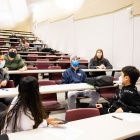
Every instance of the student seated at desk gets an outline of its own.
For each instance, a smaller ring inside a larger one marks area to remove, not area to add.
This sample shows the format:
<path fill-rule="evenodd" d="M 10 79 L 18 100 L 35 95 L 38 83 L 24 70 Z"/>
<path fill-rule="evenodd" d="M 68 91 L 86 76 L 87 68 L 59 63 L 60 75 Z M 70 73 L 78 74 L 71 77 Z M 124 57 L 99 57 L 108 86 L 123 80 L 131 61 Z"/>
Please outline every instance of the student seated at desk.
<path fill-rule="evenodd" d="M 0 87 L 5 87 L 6 86 L 9 79 L 9 75 L 5 70 L 4 72 L 3 66 L 4 68 L 5 62 L 4 57 L 2 52 L 0 50 Z"/>
<path fill-rule="evenodd" d="M 63 73 L 62 78 L 62 84 L 78 83 L 82 83 L 84 82 L 86 77 L 87 77 L 85 72 L 80 69 L 79 70 L 78 63 L 79 65 L 78 57 L 74 55 L 75 56 L 71 56 L 70 61 L 71 59 L 71 67 L 69 68 Z M 86 91 L 81 90 L 83 91 L 78 91 L 68 92 L 68 109 L 71 109 L 75 108 L 75 101 L 76 99 L 79 95 L 91 98 L 91 100 L 89 104 L 90 105 L 95 105 L 99 99 L 100 97 L 99 93 L 91 90 L 84 90 Z"/>
<path fill-rule="evenodd" d="M 39 89 L 39 85 L 37 79 L 31 76 L 26 76 L 28 77 L 25 77 L 20 81 L 18 89 L 19 94 L 14 98 L 6 113 L 3 116 L 0 122 L 0 130 L 2 134 L 10 133 L 15 132 L 23 131 L 28 130 L 35 129 L 39 127 L 45 127 L 49 124 L 55 125 L 59 125 L 60 121 L 55 121 L 54 122 L 55 118 L 46 118 L 45 115 L 42 105 L 40 95 Z"/>
<path fill-rule="evenodd" d="M 24 39 L 20 39 L 20 45 L 19 43 L 18 48 L 21 50 L 19 51 L 28 52 L 29 50 L 29 46 L 26 45 L 26 40 Z"/>
<path fill-rule="evenodd" d="M 89 63 L 89 68 L 92 69 L 112 69 L 113 68 L 109 61 L 105 58 L 104 59 L 103 50 L 102 49 L 98 49 L 96 52 L 95 56 L 94 57 L 93 59 L 92 57 Z M 106 75 L 106 73 L 104 72 L 92 72 L 92 74 L 91 72 L 92 76 L 97 77 L 95 76 Z"/>
<path fill-rule="evenodd" d="M 105 114 L 114 112 L 118 113 L 127 112 L 136 113 L 140 113 L 140 95 L 137 90 L 137 87 L 135 85 L 140 75 L 140 73 L 138 69 L 135 68 L 137 67 L 131 66 L 127 66 L 123 68 L 122 69 L 121 75 L 122 79 L 122 85 L 123 85 L 122 89 L 118 89 L 116 92 L 116 93 L 113 98 L 108 105 L 104 106 L 101 104 L 96 104 L 96 108 L 99 108 L 100 112 L 100 114 Z"/>
<path fill-rule="evenodd" d="M 36 50 L 37 48 L 37 51 L 41 51 L 42 45 L 40 44 L 42 44 L 39 40 L 37 36 L 34 40 L 33 44 L 36 44 L 34 46 Z"/>
<path fill-rule="evenodd" d="M 24 63 L 21 57 L 17 56 L 17 51 L 16 47 L 12 46 L 10 47 L 9 47 L 8 51 L 8 55 L 4 55 L 5 64 L 4 69 L 5 71 L 12 70 L 16 70 L 23 71 L 27 70 L 27 67 Z M 10 74 L 10 79 L 13 80 L 14 80 L 15 86 L 17 86 L 19 82 L 20 78 L 20 75 L 16 74 L 14 75 L 13 73 L 11 76 Z"/>
<path fill-rule="evenodd" d="M 3 54 L 4 53 L 0 52 L 0 88 L 3 87 L 5 87 L 6 86 L 9 79 L 9 74 L 3 70 L 3 65 L 4 67 L 5 63 L 3 56 Z M 8 108 L 7 107 L 5 104 L 2 103 L 5 103 L 6 98 L 0 98 L 0 119 L 3 112 L 4 111 Z"/>
<path fill-rule="evenodd" d="M 4 88 L 6 86 L 9 79 L 9 75 L 6 71 L 5 72 L 3 68 L 5 64 L 5 60 L 4 59 L 3 54 L 4 53 L 0 52 L 0 88 Z M 6 105 L 8 104 L 9 100 L 9 98 L 0 98 L 0 102 L 1 102 Z M 0 111 L 1 113 L 1 108 Z"/>

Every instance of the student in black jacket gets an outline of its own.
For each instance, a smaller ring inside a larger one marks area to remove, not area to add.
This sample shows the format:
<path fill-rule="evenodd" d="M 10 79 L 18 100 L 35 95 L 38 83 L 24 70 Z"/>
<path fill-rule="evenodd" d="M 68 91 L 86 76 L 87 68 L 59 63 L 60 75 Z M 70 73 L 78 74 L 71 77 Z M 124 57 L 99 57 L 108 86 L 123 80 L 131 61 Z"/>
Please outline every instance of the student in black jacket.
<path fill-rule="evenodd" d="M 92 58 L 91 59 L 89 63 L 89 68 L 92 69 L 112 69 L 113 68 L 109 61 L 105 58 L 104 59 L 103 50 L 102 49 L 98 49 L 96 52 L 95 56 Z M 106 75 L 106 73 L 104 72 L 92 72 L 92 76 L 97 77 L 95 76 Z"/>
<path fill-rule="evenodd" d="M 116 93 L 113 98 L 110 102 L 106 107 L 101 104 L 96 104 L 96 108 L 99 108 L 101 114 L 105 114 L 114 112 L 119 113 L 125 112 L 140 113 L 140 93 L 138 93 L 137 88 L 135 85 L 140 75 L 140 73 L 138 69 L 135 68 L 137 67 L 131 66 L 127 66 L 123 68 L 122 69 L 121 75 L 122 79 L 122 85 L 123 85 L 122 89 L 118 89 L 116 92 Z"/>

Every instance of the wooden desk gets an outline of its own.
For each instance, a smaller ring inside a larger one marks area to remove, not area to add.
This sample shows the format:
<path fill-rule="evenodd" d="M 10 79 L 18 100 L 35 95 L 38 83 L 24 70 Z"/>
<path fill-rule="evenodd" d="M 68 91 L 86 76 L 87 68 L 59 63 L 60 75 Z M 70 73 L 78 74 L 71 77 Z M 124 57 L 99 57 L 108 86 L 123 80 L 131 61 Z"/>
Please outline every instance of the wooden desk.
<path fill-rule="evenodd" d="M 41 94 L 54 93 L 60 93 L 68 91 L 84 90 L 94 89 L 94 88 L 93 86 L 86 83 L 79 83 L 77 84 L 67 84 L 55 85 L 41 86 L 40 88 L 40 92 Z M 9 97 L 13 97 L 17 95 L 18 95 L 18 88 L 8 88 L 4 89 L 0 89 L 0 98 Z"/>
<path fill-rule="evenodd" d="M 9 138 L 9 140 L 40 140 L 38 139 L 44 140 L 48 139 L 49 140 L 93 140 L 91 139 L 100 140 L 121 140 L 135 135 L 140 134 L 140 121 L 132 122 L 127 121 L 123 120 L 119 120 L 112 117 L 113 114 L 114 116 L 114 113 L 110 114 L 99 116 L 89 118 L 76 121 L 74 121 L 67 123 L 67 124 L 60 127 L 51 127 L 51 126 L 44 128 L 39 128 L 32 130 L 19 132 L 8 134 Z"/>

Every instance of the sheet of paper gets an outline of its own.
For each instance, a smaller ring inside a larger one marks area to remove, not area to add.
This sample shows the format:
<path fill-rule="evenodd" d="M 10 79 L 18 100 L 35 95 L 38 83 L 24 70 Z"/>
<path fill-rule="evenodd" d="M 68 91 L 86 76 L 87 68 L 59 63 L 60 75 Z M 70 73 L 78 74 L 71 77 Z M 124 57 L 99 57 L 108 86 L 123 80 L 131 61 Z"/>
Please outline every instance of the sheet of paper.
<path fill-rule="evenodd" d="M 53 127 L 49 129 L 47 129 L 47 133 L 52 134 L 50 135 L 55 135 L 57 137 L 61 138 L 63 140 L 74 140 L 83 133 L 85 132 L 82 130 L 77 129 L 73 127 L 66 125 L 62 126 L 64 127 Z"/>
<path fill-rule="evenodd" d="M 132 113 L 115 113 L 113 116 L 117 117 L 130 122 L 140 121 L 140 114 Z"/>

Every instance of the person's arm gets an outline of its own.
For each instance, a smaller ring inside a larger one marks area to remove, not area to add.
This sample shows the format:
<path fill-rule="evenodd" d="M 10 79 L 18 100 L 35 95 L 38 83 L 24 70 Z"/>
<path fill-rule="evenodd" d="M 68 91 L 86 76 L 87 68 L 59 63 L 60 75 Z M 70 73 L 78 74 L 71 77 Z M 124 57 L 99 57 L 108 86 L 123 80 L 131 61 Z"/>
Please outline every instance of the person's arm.
<path fill-rule="evenodd" d="M 113 97 L 111 101 L 109 101 L 109 104 L 112 105 L 114 101 L 115 101 L 119 100 L 120 96 L 119 98 L 119 94 L 121 91 L 121 89 L 118 89 L 116 92 L 116 93 Z"/>
<path fill-rule="evenodd" d="M 68 78 L 68 74 L 66 70 L 62 75 L 62 79 L 61 83 L 64 84 L 68 84 L 69 83 Z"/>
<path fill-rule="evenodd" d="M 4 76 L 2 82 L 0 84 L 3 88 L 4 87 L 6 86 L 9 79 L 9 75 L 3 68 L 3 74 Z"/>
<path fill-rule="evenodd" d="M 27 69 L 27 67 L 21 58 L 20 57 L 19 66 L 19 70 L 24 71 L 28 70 Z"/>
<path fill-rule="evenodd" d="M 130 102 L 126 104 L 125 102 L 125 104 L 122 108 L 123 112 L 129 112 L 136 113 L 140 113 L 140 96 L 137 92 L 136 90 L 131 90 L 131 93 L 126 91 L 124 94 L 125 94 L 125 97 L 123 98 L 125 98 L 127 102 Z"/>
<path fill-rule="evenodd" d="M 104 60 L 106 69 L 112 69 L 113 67 L 107 59 Z"/>
<path fill-rule="evenodd" d="M 28 70 L 27 69 L 27 66 L 25 64 L 25 66 L 19 69 L 19 70 L 24 71 Z"/>
<path fill-rule="evenodd" d="M 92 69 L 97 69 L 97 66 L 94 65 L 94 59 L 92 58 L 89 63 L 89 68 Z"/>
<path fill-rule="evenodd" d="M 81 82 L 83 82 L 84 84 L 86 77 L 87 79 L 87 76 L 85 72 L 83 72 L 83 78 Z"/>

